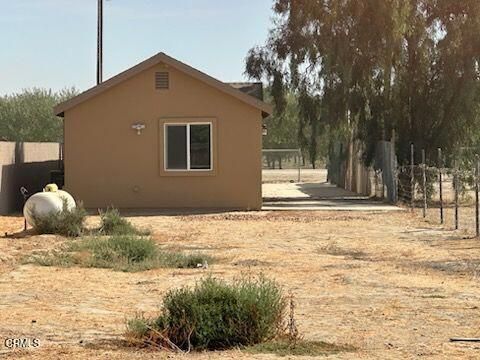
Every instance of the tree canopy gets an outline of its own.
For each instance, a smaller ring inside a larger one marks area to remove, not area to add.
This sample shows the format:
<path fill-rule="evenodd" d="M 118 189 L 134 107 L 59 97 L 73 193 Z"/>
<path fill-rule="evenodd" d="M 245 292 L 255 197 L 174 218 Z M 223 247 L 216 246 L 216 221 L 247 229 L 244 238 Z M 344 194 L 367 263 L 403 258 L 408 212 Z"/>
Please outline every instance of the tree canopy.
<path fill-rule="evenodd" d="M 321 132 L 318 128 L 314 129 L 308 124 L 304 124 L 300 119 L 300 106 L 298 97 L 293 93 L 290 92 L 286 94 L 284 99 L 285 103 L 283 111 L 275 111 L 273 115 L 264 120 L 268 130 L 267 135 L 263 137 L 263 149 L 300 149 L 304 159 L 304 166 L 308 163 L 315 167 L 316 161 L 324 158 L 328 151 L 328 146 L 329 128 L 322 125 Z M 272 102 L 273 98 L 271 94 L 271 89 L 267 87 L 264 98 L 268 102 Z"/>
<path fill-rule="evenodd" d="M 263 147 L 266 149 L 299 149 L 299 141 L 296 135 L 299 123 L 298 116 L 298 109 L 295 97 L 291 94 L 286 94 L 286 103 L 284 111 L 281 113 L 276 113 L 272 116 L 268 117 L 265 121 L 268 131 L 267 135 L 263 139 Z M 271 95 L 267 92 L 265 99 L 267 101 L 271 101 Z"/>
<path fill-rule="evenodd" d="M 6 141 L 59 142 L 63 140 L 63 127 L 61 119 L 54 115 L 53 111 L 53 107 L 59 103 L 72 97 L 79 92 L 73 88 L 67 89 L 55 93 L 50 90 L 40 89 L 25 90 L 20 93 L 0 97 L 0 139 Z"/>
<path fill-rule="evenodd" d="M 438 146 L 450 153 L 470 140 L 472 132 L 478 132 L 479 114 L 480 1 L 473 0 L 275 0 L 274 5 L 274 23 L 265 45 L 251 49 L 247 57 L 246 71 L 253 78 L 270 80 L 277 110 L 282 112 L 286 105 L 285 94 L 291 90 L 298 99 L 300 119 L 300 137 L 312 144 L 319 127 L 328 124 L 346 138 L 356 137 L 366 145 L 366 161 L 370 160 L 378 140 L 389 140 L 393 129 L 397 135 L 397 152 L 400 162 L 408 161 L 408 149 L 411 142 L 433 156 Z M 314 136 L 306 137 L 302 132 L 307 126 Z"/>

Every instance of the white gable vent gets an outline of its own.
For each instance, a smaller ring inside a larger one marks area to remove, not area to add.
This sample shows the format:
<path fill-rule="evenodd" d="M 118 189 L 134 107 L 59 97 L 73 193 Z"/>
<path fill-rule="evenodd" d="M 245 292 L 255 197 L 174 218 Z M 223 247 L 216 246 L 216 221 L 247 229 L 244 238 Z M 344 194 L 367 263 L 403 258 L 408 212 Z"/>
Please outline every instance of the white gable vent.
<path fill-rule="evenodd" d="M 158 90 L 162 90 L 169 89 L 169 73 L 167 72 L 156 72 L 155 75 L 155 88 Z"/>

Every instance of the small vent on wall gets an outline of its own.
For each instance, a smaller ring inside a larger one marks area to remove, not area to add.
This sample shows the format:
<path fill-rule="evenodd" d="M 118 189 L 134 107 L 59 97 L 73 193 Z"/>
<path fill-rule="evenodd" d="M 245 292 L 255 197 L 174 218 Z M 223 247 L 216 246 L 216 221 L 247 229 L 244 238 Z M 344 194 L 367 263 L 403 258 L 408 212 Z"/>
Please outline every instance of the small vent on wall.
<path fill-rule="evenodd" d="M 159 90 L 169 89 L 169 73 L 167 72 L 156 72 L 155 75 L 155 87 L 158 91 Z"/>

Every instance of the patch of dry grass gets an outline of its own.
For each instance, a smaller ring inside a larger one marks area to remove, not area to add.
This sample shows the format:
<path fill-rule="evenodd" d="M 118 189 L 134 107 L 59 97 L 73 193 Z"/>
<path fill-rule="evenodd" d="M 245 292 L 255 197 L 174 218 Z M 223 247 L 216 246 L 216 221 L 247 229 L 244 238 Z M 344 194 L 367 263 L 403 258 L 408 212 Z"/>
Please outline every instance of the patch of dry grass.
<path fill-rule="evenodd" d="M 447 260 L 425 261 L 409 263 L 405 266 L 412 266 L 419 269 L 424 269 L 436 271 L 442 273 L 446 275 L 467 275 L 477 279 L 480 275 L 480 259 L 461 259 L 453 261 L 446 259 Z"/>
<path fill-rule="evenodd" d="M 245 348 L 246 353 L 257 354 L 274 354 L 281 357 L 290 356 L 308 356 L 312 357 L 333 355 L 345 352 L 350 352 L 355 351 L 355 347 L 344 345 L 338 345 L 326 342 L 318 341 L 301 340 L 294 344 L 291 343 L 285 340 L 278 340 L 259 344 Z"/>
<path fill-rule="evenodd" d="M 95 237 L 71 241 L 64 245 L 61 249 L 33 254 L 24 258 L 23 262 L 45 266 L 68 267 L 75 266 L 112 269 L 117 271 L 134 272 L 149 270 L 157 268 L 194 268 L 203 267 L 214 262 L 214 258 L 208 255 L 200 253 L 187 253 L 171 251 L 161 251 L 157 246 L 154 241 L 148 238 L 131 235 L 116 235 L 109 237 Z"/>
<path fill-rule="evenodd" d="M 365 252 L 357 249 L 351 249 L 340 247 L 336 242 L 332 242 L 327 245 L 319 248 L 318 248 L 317 252 L 323 253 L 334 256 L 341 256 L 349 258 L 356 260 L 361 260 L 365 259 L 369 255 Z"/>
<path fill-rule="evenodd" d="M 134 226 L 152 228 L 152 237 L 162 250 L 187 251 L 199 248 L 223 260 L 209 270 L 216 276 L 229 281 L 245 273 L 255 275 L 260 270 L 296 294 L 298 304 L 297 325 L 307 341 L 324 341 L 330 344 L 351 344 L 356 350 L 331 355 L 342 359 L 381 358 L 399 359 L 426 356 L 433 359 L 476 358 L 478 351 L 474 345 L 448 343 L 450 336 L 478 337 L 478 304 L 480 300 L 480 286 L 472 271 L 466 277 L 464 261 L 473 261 L 472 270 L 478 259 L 479 240 L 467 238 L 471 233 L 451 231 L 451 227 L 439 227 L 437 217 L 427 222 L 411 213 L 336 213 L 332 212 L 271 214 L 273 213 L 248 213 L 248 219 L 221 215 L 183 216 L 136 216 L 127 218 Z M 181 269 L 159 269 L 138 273 L 116 272 L 93 268 L 58 268 L 21 265 L 17 260 L 33 251 L 50 251 L 68 240 L 50 236 L 34 236 L 14 239 L 0 239 L 0 265 L 2 304 L 8 311 L 0 311 L 0 334 L 32 333 L 41 339 L 43 346 L 27 354 L 12 353 L 11 358 L 68 358 L 155 359 L 159 357 L 184 359 L 186 355 L 127 349 L 118 344 L 91 349 L 78 343 L 98 343 L 103 339 L 120 338 L 125 330 L 125 320 L 141 310 L 149 317 L 156 315 L 162 298 L 169 290 L 194 285 L 206 272 Z M 279 355 L 272 353 L 233 350 L 224 352 L 188 354 L 193 359 L 272 359 Z M 23 229 L 22 218 L 0 219 L 0 225 L 12 232 Z M 87 225 L 98 228 L 99 216 L 87 218 Z M 353 255 L 369 261 L 351 261 Z M 301 360 L 300 355 L 286 355 L 290 358 Z M 328 247 L 333 241 L 336 247 Z"/>

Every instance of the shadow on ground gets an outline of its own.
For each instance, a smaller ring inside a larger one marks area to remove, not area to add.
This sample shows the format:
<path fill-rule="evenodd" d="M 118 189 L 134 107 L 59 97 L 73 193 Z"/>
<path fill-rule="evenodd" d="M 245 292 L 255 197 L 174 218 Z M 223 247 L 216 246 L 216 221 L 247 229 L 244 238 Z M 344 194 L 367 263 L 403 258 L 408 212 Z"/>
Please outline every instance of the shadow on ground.
<path fill-rule="evenodd" d="M 264 203 L 263 210 L 275 211 L 276 210 L 303 210 L 358 211 L 393 211 L 402 209 L 398 207 L 381 202 L 364 195 L 354 193 L 336 186 L 327 182 L 321 182 L 317 183 L 288 183 L 266 184 L 262 185 Z"/>

